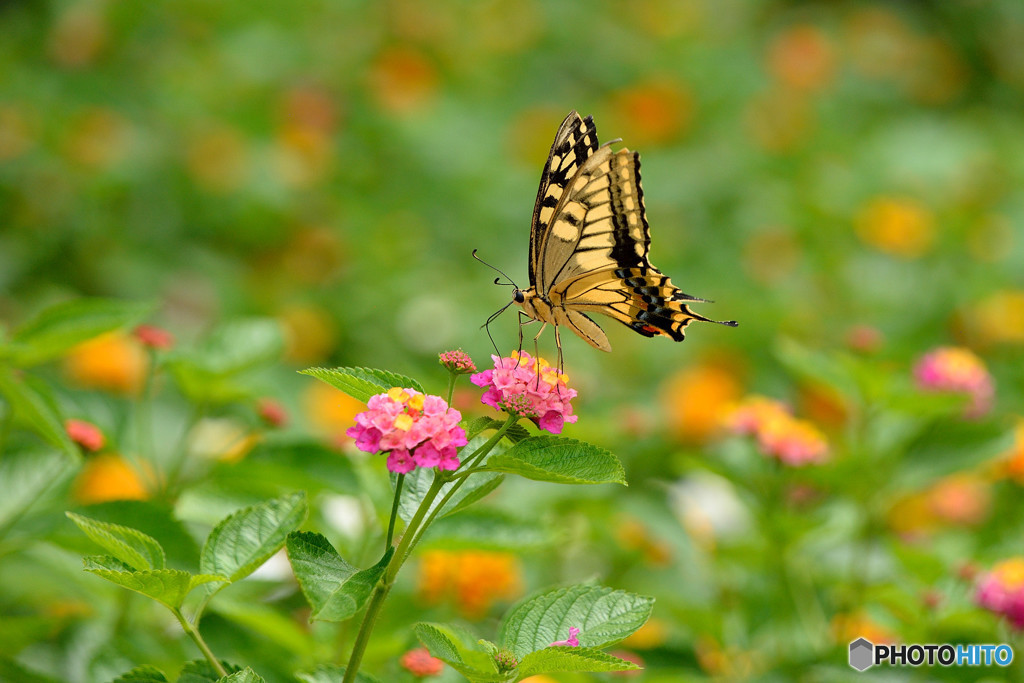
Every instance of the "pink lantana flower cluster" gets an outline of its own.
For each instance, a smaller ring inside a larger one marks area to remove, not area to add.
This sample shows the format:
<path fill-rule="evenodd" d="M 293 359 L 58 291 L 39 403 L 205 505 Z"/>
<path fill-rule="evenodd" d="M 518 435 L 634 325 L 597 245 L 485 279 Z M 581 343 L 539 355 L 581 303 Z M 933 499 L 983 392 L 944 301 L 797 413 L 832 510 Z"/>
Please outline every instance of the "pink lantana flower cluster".
<path fill-rule="evenodd" d="M 426 395 L 409 388 L 393 388 L 386 393 L 375 395 L 368 402 L 368 409 L 356 415 L 356 425 L 347 430 L 346 434 L 355 439 L 357 448 L 365 452 L 374 453 L 381 451 L 388 452 L 387 466 L 390 471 L 404 474 L 418 467 L 436 467 L 442 470 L 456 470 L 460 463 L 456 450 L 467 443 L 466 432 L 458 424 L 461 419 L 460 411 L 449 407 L 446 401 L 438 396 Z"/>
<path fill-rule="evenodd" d="M 477 372 L 477 368 L 470 356 L 460 349 L 443 352 L 439 354 L 439 363 L 451 372 L 455 374 L 468 374 Z"/>
<path fill-rule="evenodd" d="M 971 400 L 965 411 L 965 417 L 978 417 L 989 411 L 992 406 L 994 395 L 994 381 L 981 359 L 968 349 L 957 347 L 939 347 L 929 352 L 919 359 L 914 368 L 914 374 L 918 387 L 927 391 L 962 393 L 967 394 Z"/>
<path fill-rule="evenodd" d="M 760 396 L 749 396 L 734 407 L 725 418 L 726 428 L 736 434 L 754 436 L 758 442 L 759 450 L 767 456 L 772 457 L 789 466 L 798 466 L 821 462 L 828 456 L 828 444 L 824 435 L 812 423 L 794 417 L 784 403 Z"/>
<path fill-rule="evenodd" d="M 500 358 L 492 354 L 494 369 L 471 375 L 471 383 L 487 389 L 481 398 L 481 402 L 503 412 L 531 419 L 542 429 L 554 434 L 561 433 L 564 423 L 572 423 L 577 421 L 570 402 L 578 393 L 567 386 L 568 376 L 559 372 L 543 359 L 535 359 L 525 352 L 514 352 L 508 357 Z"/>
<path fill-rule="evenodd" d="M 1018 630 L 1024 630 L 1024 557 L 1015 557 L 996 564 L 990 572 L 983 574 L 980 578 L 975 598 L 978 604 L 991 611 L 1006 617 L 1012 626 Z"/>

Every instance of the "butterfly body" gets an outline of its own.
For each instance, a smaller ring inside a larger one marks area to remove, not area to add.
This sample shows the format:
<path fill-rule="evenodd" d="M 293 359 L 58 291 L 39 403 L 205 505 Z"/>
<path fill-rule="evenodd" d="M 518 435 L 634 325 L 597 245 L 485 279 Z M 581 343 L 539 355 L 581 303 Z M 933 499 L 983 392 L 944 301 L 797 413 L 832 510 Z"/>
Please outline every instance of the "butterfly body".
<path fill-rule="evenodd" d="M 690 310 L 685 302 L 706 301 L 684 294 L 648 261 L 650 238 L 641 189 L 639 155 L 625 148 L 613 152 L 607 144 L 599 146 L 592 117 L 582 118 L 573 110 L 562 123 L 555 138 L 541 180 L 532 220 L 530 247 L 530 288 L 513 292 L 513 301 L 528 318 L 555 326 L 557 341 L 559 327 L 567 327 L 597 349 L 612 350 L 604 331 L 587 315 L 596 312 L 612 317 L 645 337 L 666 336 L 680 342 L 684 337 L 684 328 L 693 320 L 715 322 Z"/>

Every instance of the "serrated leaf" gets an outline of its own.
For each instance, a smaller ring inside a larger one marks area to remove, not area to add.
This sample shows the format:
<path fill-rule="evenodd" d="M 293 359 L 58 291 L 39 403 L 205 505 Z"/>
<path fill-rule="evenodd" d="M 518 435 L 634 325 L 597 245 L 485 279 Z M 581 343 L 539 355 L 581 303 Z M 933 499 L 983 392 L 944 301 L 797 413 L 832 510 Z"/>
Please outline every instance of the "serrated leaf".
<path fill-rule="evenodd" d="M 527 654 L 521 659 L 517 672 L 517 680 L 539 674 L 578 672 L 582 673 L 592 673 L 633 670 L 641 669 L 635 663 L 615 657 L 598 649 L 583 647 L 550 647 Z"/>
<path fill-rule="evenodd" d="M 192 586 L 191 581 L 192 577 L 188 572 L 170 569 L 133 571 L 115 558 L 107 556 L 84 557 L 85 570 L 121 586 L 152 598 L 172 609 L 179 609 Z"/>
<path fill-rule="evenodd" d="M 76 299 L 48 307 L 23 325 L 12 335 L 10 346 L 10 358 L 15 365 L 25 367 L 48 361 L 60 356 L 76 345 L 110 331 L 131 326 L 142 321 L 153 308 L 153 304 L 105 299 Z"/>
<path fill-rule="evenodd" d="M 320 534 L 309 532 L 293 532 L 286 538 L 286 551 L 294 573 L 304 595 L 315 611 L 323 607 L 336 589 L 359 570 L 344 560 L 326 538 Z"/>
<path fill-rule="evenodd" d="M 642 626 L 649 618 L 654 602 L 653 598 L 595 585 L 583 584 L 543 592 L 526 599 L 511 609 L 502 621 L 498 641 L 502 647 L 512 650 L 520 660 L 528 653 L 543 649 L 552 643 L 568 638 L 570 626 L 581 629 L 578 637 L 581 647 L 601 648 L 622 640 Z"/>
<path fill-rule="evenodd" d="M 518 442 L 502 453 L 492 455 L 482 466 L 485 470 L 516 474 L 532 480 L 571 484 L 591 484 L 614 483 L 626 484 L 624 470 L 618 459 L 609 451 L 584 442 L 557 436 L 533 436 Z"/>
<path fill-rule="evenodd" d="M 218 679 L 218 683 L 265 683 L 265 680 L 254 672 L 251 668 L 247 667 L 245 669 L 228 675 L 228 676 Z"/>
<path fill-rule="evenodd" d="M 310 672 L 300 672 L 296 673 L 296 677 L 305 683 L 341 683 L 347 667 L 323 665 Z M 381 683 L 381 681 L 374 676 L 361 672 L 357 672 L 355 679 L 355 683 Z"/>
<path fill-rule="evenodd" d="M 153 538 L 135 529 L 120 525 L 100 521 L 70 512 L 65 512 L 66 516 L 74 522 L 87 536 L 114 556 L 136 570 L 165 568 L 165 554 L 160 544 Z"/>
<path fill-rule="evenodd" d="M 134 668 L 117 678 L 111 683 L 167 683 L 168 681 L 162 671 L 155 667 L 150 665 L 145 665 Z"/>
<path fill-rule="evenodd" d="M 371 567 L 357 572 L 334 589 L 321 606 L 313 611 L 310 620 L 336 621 L 343 621 L 355 615 L 365 604 L 387 567 L 394 552 L 394 547 L 390 547 L 379 562 Z"/>
<path fill-rule="evenodd" d="M 48 444 L 57 449 L 72 462 L 81 462 L 81 456 L 78 450 L 65 431 L 62 418 L 51 404 L 30 384 L 23 379 L 15 376 L 8 367 L 0 365 L 0 392 L 19 418 Z"/>
<path fill-rule="evenodd" d="M 6 452 L 0 459 L 0 529 L 6 529 L 38 499 L 45 491 L 61 481 L 71 472 L 74 466 L 69 458 L 54 451 L 47 450 L 43 452 L 31 451 Z"/>
<path fill-rule="evenodd" d="M 208 660 L 202 659 L 200 660 L 193 660 L 185 664 L 179 677 L 176 683 L 217 683 L 221 678 Z M 221 660 L 220 664 L 229 674 L 240 671 L 240 667 Z"/>
<path fill-rule="evenodd" d="M 340 390 L 350 396 L 365 403 L 374 395 L 386 392 L 393 387 L 410 388 L 425 394 L 421 385 L 411 378 L 389 371 L 358 367 L 343 367 L 334 369 L 322 368 L 310 368 L 300 373 L 314 377 Z"/>
<path fill-rule="evenodd" d="M 481 472 L 470 476 L 449 500 L 439 514 L 439 518 L 451 515 L 469 506 L 485 497 L 499 486 L 505 478 L 503 474 Z M 412 519 L 430 487 L 434 476 L 434 470 L 430 468 L 418 468 L 405 475 L 402 494 L 399 505 L 399 516 L 407 523 Z M 443 485 L 428 512 L 432 511 L 444 498 L 447 493 L 457 483 L 453 481 Z M 462 452 L 472 452 L 472 443 Z M 393 486 L 396 476 L 392 474 Z"/>
<path fill-rule="evenodd" d="M 427 648 L 431 655 L 443 661 L 474 683 L 499 683 L 508 679 L 505 674 L 499 673 L 493 659 L 468 631 L 451 625 L 421 622 L 414 625 L 413 629 L 421 643 Z"/>
<path fill-rule="evenodd" d="M 542 526 L 536 522 L 520 519 L 495 510 L 475 510 L 455 516 L 436 520 L 426 532 L 422 542 L 425 548 L 438 546 L 447 549 L 473 548 L 491 550 L 524 551 L 550 545 L 554 539 L 550 527 Z"/>
<path fill-rule="evenodd" d="M 226 576 L 231 583 L 249 575 L 283 546 L 287 535 L 298 528 L 306 517 L 307 507 L 304 491 L 289 495 L 240 510 L 218 523 L 207 539 L 201 552 L 200 563 L 200 573 Z"/>

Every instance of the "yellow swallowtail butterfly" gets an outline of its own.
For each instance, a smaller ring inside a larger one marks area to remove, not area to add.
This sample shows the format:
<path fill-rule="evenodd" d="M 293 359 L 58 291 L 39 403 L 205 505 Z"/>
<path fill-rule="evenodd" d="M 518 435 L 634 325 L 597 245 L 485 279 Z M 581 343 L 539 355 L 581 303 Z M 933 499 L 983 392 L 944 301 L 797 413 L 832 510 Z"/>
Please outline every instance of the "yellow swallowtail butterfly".
<path fill-rule="evenodd" d="M 560 356 L 559 327 L 566 326 L 592 346 L 603 351 L 612 350 L 606 334 L 587 314 L 601 312 L 647 337 L 664 336 L 681 342 L 685 327 L 693 320 L 715 322 L 690 310 L 686 302 L 707 302 L 683 293 L 648 260 L 650 237 L 641 188 L 639 153 L 624 149 L 613 152 L 608 143 L 599 146 L 595 125 L 591 116 L 583 118 L 574 110 L 563 121 L 555 137 L 543 171 L 532 219 L 529 262 L 530 288 L 513 290 L 513 302 L 521 308 L 521 315 L 543 323 L 536 340 L 548 323 L 554 326 Z M 735 320 L 719 323 L 736 327 Z"/>

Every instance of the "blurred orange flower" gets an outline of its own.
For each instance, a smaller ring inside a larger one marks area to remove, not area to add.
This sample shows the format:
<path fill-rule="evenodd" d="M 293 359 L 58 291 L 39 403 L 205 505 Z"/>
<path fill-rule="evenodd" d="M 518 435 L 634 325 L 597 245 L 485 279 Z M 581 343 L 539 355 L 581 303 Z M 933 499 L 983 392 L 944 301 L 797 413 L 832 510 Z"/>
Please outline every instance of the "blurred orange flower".
<path fill-rule="evenodd" d="M 930 510 L 938 520 L 956 525 L 971 526 L 979 524 L 987 518 L 991 507 L 991 496 L 989 484 L 979 475 L 968 473 L 957 473 L 941 479 L 928 490 L 927 494 Z"/>
<path fill-rule="evenodd" d="M 658 567 L 664 567 L 671 563 L 672 557 L 672 550 L 668 543 L 652 535 L 647 526 L 640 520 L 629 516 L 619 521 L 615 529 L 616 540 L 622 548 L 640 553 L 647 564 Z"/>
<path fill-rule="evenodd" d="M 851 612 L 853 613 L 838 614 L 833 617 L 831 624 L 831 630 L 834 642 L 838 644 L 845 645 L 852 641 L 862 637 L 874 643 L 891 643 L 896 642 L 896 636 L 890 630 L 879 624 L 863 612 Z"/>
<path fill-rule="evenodd" d="M 661 391 L 663 404 L 671 431 L 676 438 L 684 442 L 704 442 L 718 430 L 724 417 L 741 394 L 742 388 L 734 363 L 727 359 L 722 361 L 709 360 L 682 370 L 669 377 Z"/>
<path fill-rule="evenodd" d="M 616 116 L 615 135 L 627 140 L 631 148 L 637 148 L 668 143 L 686 134 L 691 127 L 695 114 L 695 103 L 690 91 L 677 81 L 665 79 L 640 84 L 617 93 L 613 97 L 614 112 Z"/>
<path fill-rule="evenodd" d="M 81 504 L 92 504 L 116 500 L 146 500 L 150 498 L 150 494 L 136 470 L 125 461 L 120 455 L 112 453 L 104 453 L 87 458 L 74 483 L 72 495 L 75 501 Z"/>
<path fill-rule="evenodd" d="M 780 402 L 757 395 L 752 395 L 729 407 L 720 423 L 735 434 L 756 436 L 761 453 L 790 466 L 800 466 L 823 461 L 828 455 L 829 447 L 824 435 L 813 423 L 793 417 L 786 406 Z"/>
<path fill-rule="evenodd" d="M 318 380 L 311 380 L 304 392 L 303 401 L 304 412 L 313 428 L 334 440 L 340 441 L 349 439 L 345 434 L 346 430 L 354 425 L 355 415 L 367 408 L 365 404 Z"/>
<path fill-rule="evenodd" d="M 813 91 L 822 89 L 833 81 L 836 69 L 835 49 L 831 40 L 819 27 L 808 24 L 799 24 L 785 29 L 774 38 L 768 48 L 768 64 L 772 75 L 785 85 L 798 90 Z"/>
<path fill-rule="evenodd" d="M 848 402 L 844 396 L 834 389 L 824 384 L 807 382 L 800 385 L 798 396 L 799 412 L 816 424 L 821 425 L 827 429 L 837 429 L 846 424 L 850 408 Z"/>
<path fill-rule="evenodd" d="M 857 234 L 864 243 L 888 254 L 904 258 L 917 258 L 929 250 L 934 240 L 934 219 L 931 212 L 925 207 L 910 199 L 890 197 L 877 197 L 863 207 L 855 218 L 855 227 Z"/>
<path fill-rule="evenodd" d="M 418 581 L 418 591 L 422 599 L 429 603 L 434 603 L 446 597 L 452 599 L 461 613 L 468 618 L 479 618 L 485 615 L 495 602 L 514 599 L 522 593 L 522 570 L 517 557 L 511 553 L 483 551 L 449 551 L 435 550 L 423 553 L 419 566 Z"/>
<path fill-rule="evenodd" d="M 1024 418 L 1018 418 L 1015 430 L 1015 438 L 1014 443 L 1004 457 L 1000 470 L 1003 475 L 1024 486 Z"/>
<path fill-rule="evenodd" d="M 394 113 L 401 114 L 408 113 L 425 105 L 437 93 L 438 77 L 435 65 L 421 52 L 409 46 L 396 46 L 387 49 L 379 55 L 370 68 L 369 87 L 372 95 L 382 109 Z"/>
<path fill-rule="evenodd" d="M 64 361 L 64 369 L 71 380 L 84 387 L 102 389 L 129 394 L 136 394 L 141 388 L 148 370 L 148 358 L 140 343 L 133 337 L 120 332 L 111 332 L 82 343 L 71 349 Z"/>
<path fill-rule="evenodd" d="M 1004 289 L 996 292 L 981 300 L 969 314 L 972 324 L 984 344 L 1024 344 L 1024 290 L 1014 289 Z"/>
<path fill-rule="evenodd" d="M 642 626 L 623 640 L 620 644 L 631 649 L 644 650 L 656 648 L 664 644 L 667 640 L 669 629 L 668 624 L 662 619 L 656 617 L 652 617 Z"/>
<path fill-rule="evenodd" d="M 325 310 L 313 305 L 296 304 L 284 308 L 278 316 L 286 335 L 285 359 L 296 363 L 307 364 L 324 361 L 334 349 L 337 342 L 337 331 L 333 320 Z"/>

